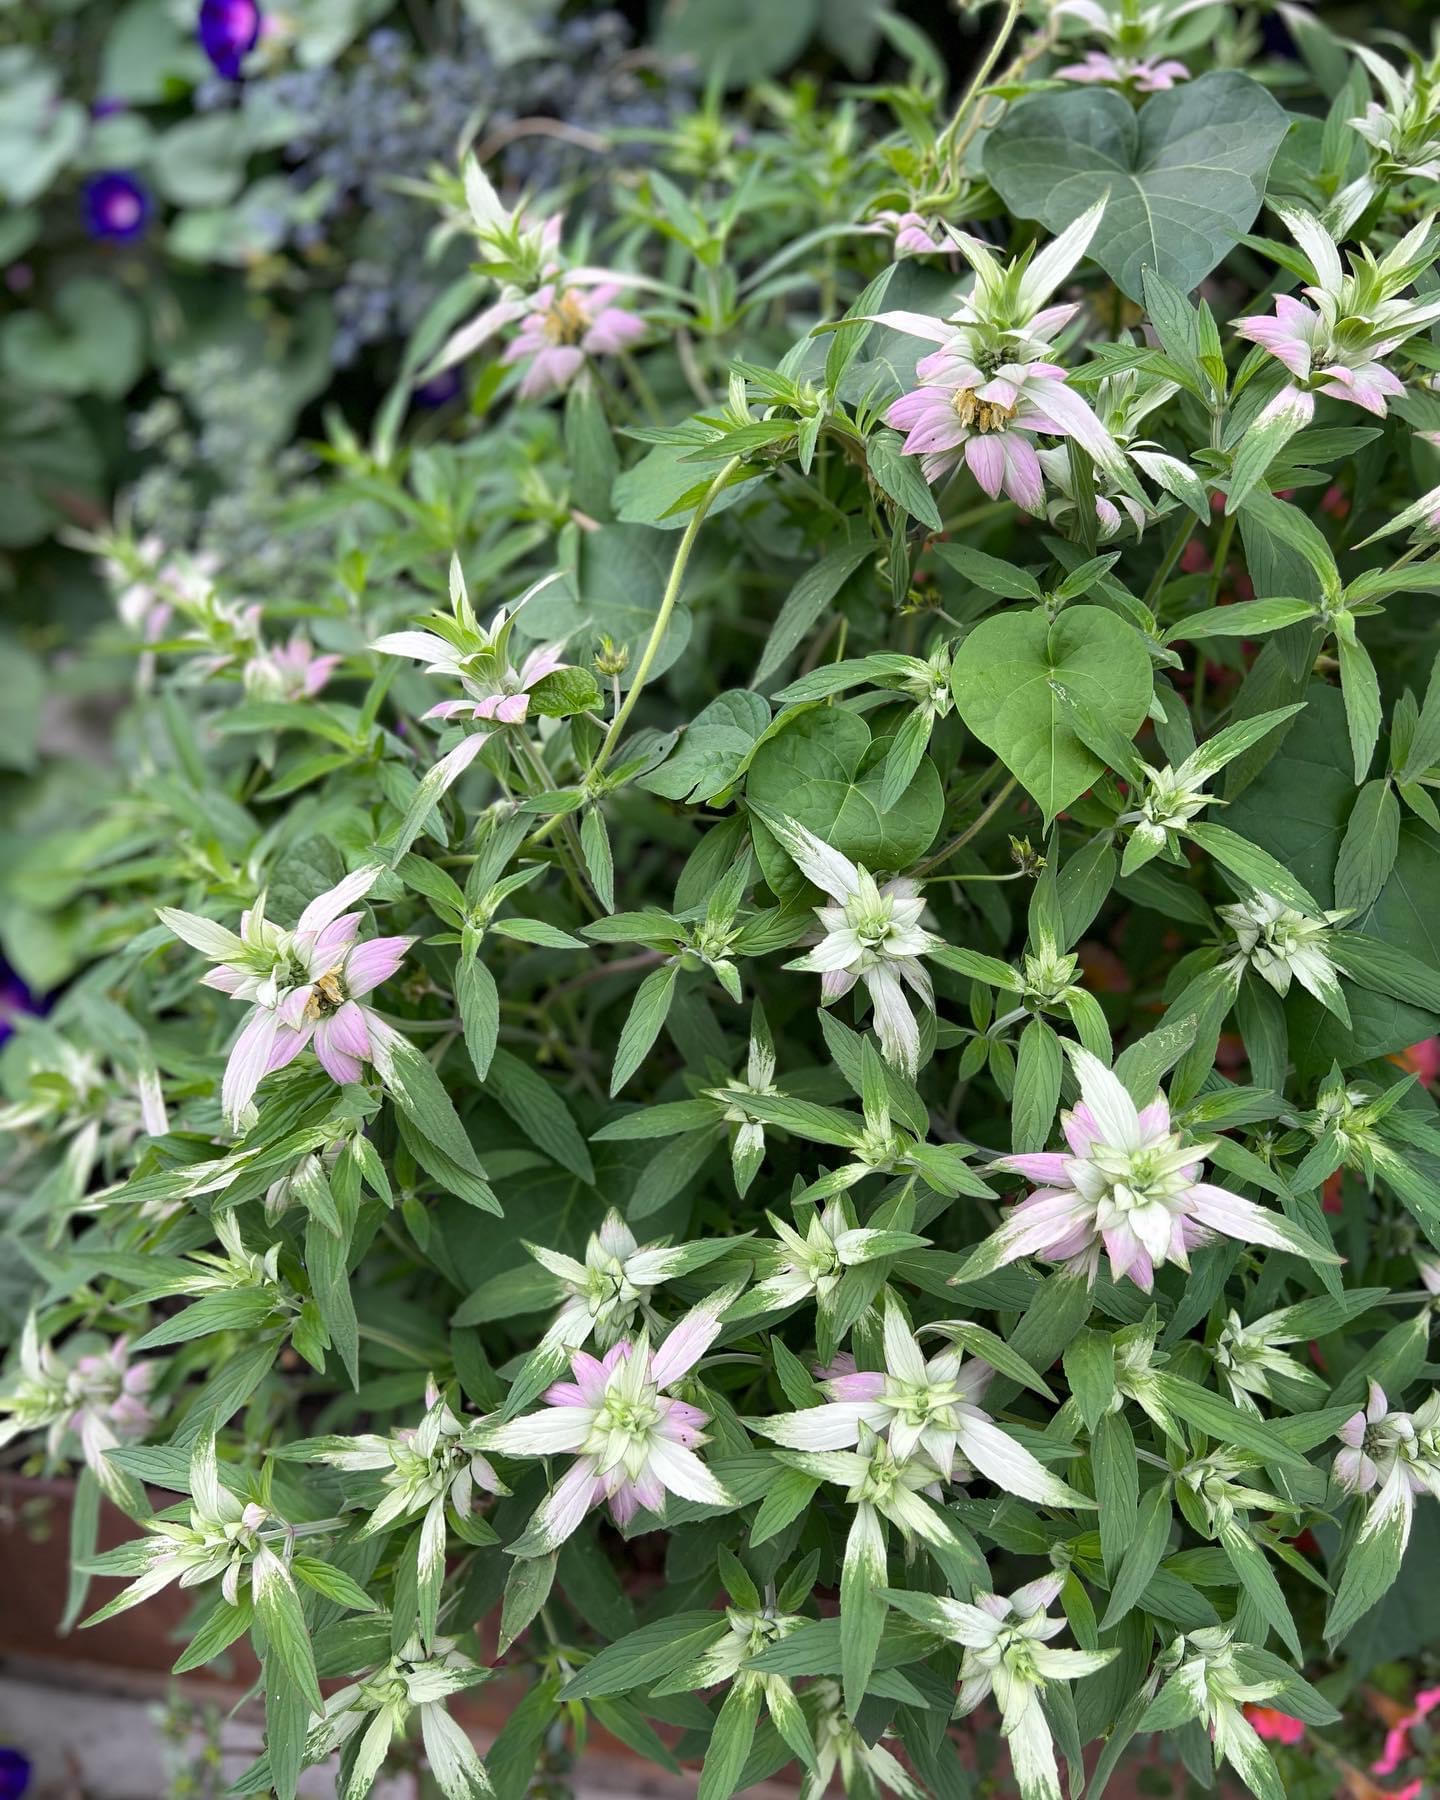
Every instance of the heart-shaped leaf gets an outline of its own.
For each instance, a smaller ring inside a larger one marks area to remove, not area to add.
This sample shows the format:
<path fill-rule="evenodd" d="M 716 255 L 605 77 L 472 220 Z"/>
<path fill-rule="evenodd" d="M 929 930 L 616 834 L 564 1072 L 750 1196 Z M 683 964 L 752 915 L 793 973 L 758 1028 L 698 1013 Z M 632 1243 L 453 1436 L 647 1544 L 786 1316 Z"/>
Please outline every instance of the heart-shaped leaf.
<path fill-rule="evenodd" d="M 891 735 L 874 736 L 862 717 L 839 708 L 822 707 L 803 713 L 759 747 L 748 770 L 746 792 L 753 800 L 799 821 L 851 859 L 874 871 L 907 869 L 932 844 L 943 815 L 943 796 L 937 772 L 928 758 L 922 760 L 908 787 L 895 804 L 883 809 L 880 803 L 884 767 Z M 768 885 L 784 900 L 802 892 L 806 885 L 791 860 L 757 818 L 751 818 L 756 851 Z"/>
<path fill-rule="evenodd" d="M 972 732 L 992 749 L 1041 805 L 1047 821 L 1085 791 L 1103 771 L 1103 765 L 1075 734 L 1066 698 L 1074 698 L 1099 713 L 1130 739 L 1148 713 L 1153 681 L 1151 659 L 1138 635 L 1114 614 L 1099 606 L 1074 606 L 1051 622 L 1043 609 L 1007 612 L 982 621 L 961 645 L 952 669 L 952 686 L 962 719 Z"/>
<path fill-rule="evenodd" d="M 1035 94 L 1009 110 L 986 144 L 985 172 L 1008 207 L 1059 232 L 1107 194 L 1106 210 L 1088 251 L 1132 299 L 1143 301 L 1142 274 L 1148 266 L 1187 293 L 1236 245 L 1257 215 L 1271 162 L 1290 124 L 1285 112 L 1261 84 L 1234 71 L 1217 71 L 1150 98 L 1138 113 L 1114 90 L 1094 88 Z"/>
<path fill-rule="evenodd" d="M 36 309 L 13 314 L 6 322 L 0 340 L 0 365 L 19 385 L 73 395 L 94 393 L 115 399 L 130 388 L 140 373 L 145 347 L 145 325 L 139 310 L 120 286 L 100 276 L 79 276 L 65 283 L 54 300 L 53 319 Z"/>

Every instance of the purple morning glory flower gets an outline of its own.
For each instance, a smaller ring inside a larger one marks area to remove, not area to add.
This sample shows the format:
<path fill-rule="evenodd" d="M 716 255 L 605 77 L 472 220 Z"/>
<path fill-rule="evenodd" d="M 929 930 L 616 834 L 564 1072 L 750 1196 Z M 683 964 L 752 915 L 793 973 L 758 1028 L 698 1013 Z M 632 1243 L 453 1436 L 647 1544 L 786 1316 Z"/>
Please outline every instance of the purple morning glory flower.
<path fill-rule="evenodd" d="M 201 47 L 216 70 L 224 79 L 234 81 L 240 78 L 243 59 L 255 46 L 261 30 L 261 11 L 255 0 L 202 0 L 199 13 L 197 34 Z"/>
<path fill-rule="evenodd" d="M 102 241 L 125 242 L 134 240 L 143 233 L 151 212 L 151 201 L 147 190 L 131 175 L 122 171 L 106 171 L 91 177 L 84 186 L 84 206 L 87 228 L 93 237 Z"/>
<path fill-rule="evenodd" d="M 91 117 L 97 121 L 128 112 L 127 102 L 118 98 L 101 96 L 92 101 L 90 109 Z"/>
<path fill-rule="evenodd" d="M 20 1751 L 7 1747 L 0 1747 L 0 1800 L 20 1800 L 29 1787 L 31 1764 Z"/>
<path fill-rule="evenodd" d="M 6 963 L 0 960 L 0 1044 L 13 1035 L 16 1017 L 36 1013 L 37 1009 L 34 998 L 25 985 Z M 5 1757 L 13 1753 L 0 1747 L 0 1800 L 9 1800 L 10 1789 L 5 1788 Z"/>
<path fill-rule="evenodd" d="M 458 369 L 452 368 L 444 371 L 415 387 L 413 394 L 414 405 L 424 409 L 434 409 L 447 404 L 458 396 L 461 390 L 461 377 Z"/>

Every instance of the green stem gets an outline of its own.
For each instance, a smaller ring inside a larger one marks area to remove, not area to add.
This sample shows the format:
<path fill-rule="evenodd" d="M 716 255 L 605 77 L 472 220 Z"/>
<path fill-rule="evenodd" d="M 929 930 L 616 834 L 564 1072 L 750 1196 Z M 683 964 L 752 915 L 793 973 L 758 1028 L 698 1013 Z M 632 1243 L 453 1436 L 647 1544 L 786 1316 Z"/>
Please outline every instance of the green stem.
<path fill-rule="evenodd" d="M 988 81 L 1013 31 L 1021 10 L 1021 0 L 1009 0 L 1005 16 L 987 53 L 980 62 L 942 139 L 939 149 L 953 171 L 957 170 L 966 149 L 980 126 L 981 112 L 978 103 L 980 93 Z M 974 113 L 963 133 L 957 136 L 958 127 L 974 107 Z"/>
<path fill-rule="evenodd" d="M 560 862 L 569 884 L 584 907 L 598 917 L 604 910 L 592 896 L 583 874 L 585 866 L 582 846 L 572 813 L 554 814 L 548 824 L 560 823 L 562 841 L 558 846 Z M 517 766 L 536 783 L 535 793 L 543 793 L 553 785 L 550 771 L 529 739 L 519 734 L 511 740 L 511 746 Z"/>
<path fill-rule="evenodd" d="M 644 689 L 679 597 L 688 563 L 701 526 L 711 506 L 727 484 L 741 459 L 733 456 L 721 469 L 698 504 L 683 534 L 675 556 L 657 616 L 624 702 L 615 716 L 586 777 L 587 783 L 594 781 L 604 769 Z"/>
<path fill-rule="evenodd" d="M 1196 516 L 1188 513 L 1182 519 L 1147 588 L 1144 597 L 1144 604 L 1153 611 L 1155 602 L 1194 532 L 1197 524 Z"/>
<path fill-rule="evenodd" d="M 627 379 L 652 424 L 660 427 L 665 421 L 653 390 L 634 356 L 626 351 L 621 351 L 619 359 Z"/>
<path fill-rule="evenodd" d="M 916 874 L 922 878 L 972 840 L 983 828 L 1001 807 L 1017 785 L 1017 779 L 1011 775 L 973 822 L 939 852 L 921 865 Z"/>

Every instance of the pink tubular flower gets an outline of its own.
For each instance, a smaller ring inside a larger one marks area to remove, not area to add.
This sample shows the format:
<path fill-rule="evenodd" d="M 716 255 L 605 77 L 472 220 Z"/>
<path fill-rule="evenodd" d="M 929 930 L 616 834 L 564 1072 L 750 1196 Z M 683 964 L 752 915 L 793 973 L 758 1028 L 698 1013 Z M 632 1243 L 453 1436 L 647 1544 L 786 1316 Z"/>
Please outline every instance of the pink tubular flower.
<path fill-rule="evenodd" d="M 532 357 L 518 389 L 521 398 L 539 398 L 565 389 L 581 370 L 587 357 L 616 354 L 635 342 L 646 330 L 642 317 L 613 303 L 626 288 L 622 278 L 598 279 L 585 286 L 572 275 L 566 283 L 558 279 L 545 284 L 531 297 L 517 335 L 503 353 L 502 361 L 509 365 Z"/>
<path fill-rule="evenodd" d="M 988 374 L 968 358 L 963 347 L 948 342 L 916 364 L 921 386 L 896 400 L 887 411 L 886 423 L 905 432 L 904 453 L 920 456 L 927 481 L 935 482 L 963 461 L 991 499 L 1003 492 L 1032 514 L 1044 507 L 1044 479 L 1033 435 L 1072 436 L 1101 463 L 1113 460 L 1114 445 L 1086 403 L 1066 385 L 1066 371 L 1051 362 L 1006 363 Z"/>
<path fill-rule="evenodd" d="M 1307 416 L 1313 416 L 1313 392 L 1353 403 L 1382 418 L 1387 414 L 1387 398 L 1404 394 L 1404 384 L 1377 359 L 1398 347 L 1399 339 L 1370 346 L 1363 360 L 1350 367 L 1336 359 L 1315 367 L 1316 352 L 1324 356 L 1329 331 L 1319 311 L 1290 295 L 1277 296 L 1274 315 L 1252 316 L 1236 322 L 1237 334 L 1263 347 L 1309 388 L 1294 390 L 1304 404 Z"/>
<path fill-rule="evenodd" d="M 1339 1261 L 1332 1251 L 1314 1242 L 1281 1216 L 1200 1179 L 1204 1159 L 1214 1144 L 1188 1144 L 1171 1127 L 1169 1108 L 1162 1094 L 1141 1111 L 1114 1073 L 1089 1052 L 1075 1047 L 1071 1052 L 1083 1101 L 1061 1117 L 1069 1153 L 1028 1153 L 999 1159 L 992 1167 L 1017 1172 L 1039 1186 L 977 1250 L 960 1274 L 967 1280 L 1028 1255 L 1070 1264 L 1094 1278 L 1103 1247 L 1115 1281 L 1127 1276 L 1146 1292 L 1152 1289 L 1154 1270 L 1169 1261 L 1188 1269 L 1188 1253 L 1218 1234 L 1320 1260 Z"/>
<path fill-rule="evenodd" d="M 1303 1722 L 1277 1710 L 1255 1703 L 1245 1703 L 1241 1709 L 1259 1738 L 1287 1745 L 1295 1745 L 1303 1740 L 1305 1733 Z"/>
<path fill-rule="evenodd" d="M 720 1314 L 735 1294 L 732 1288 L 684 1316 L 652 1352 L 647 1333 L 616 1343 L 601 1360 L 581 1350 L 570 1358 L 572 1380 L 554 1383 L 543 1396 L 547 1409 L 480 1432 L 483 1447 L 530 1457 L 572 1452 L 576 1460 L 537 1511 L 522 1541 L 530 1554 L 546 1554 L 571 1536 L 592 1508 L 605 1499 L 616 1522 L 624 1527 L 641 1507 L 662 1517 L 667 1493 L 707 1505 L 733 1505 L 732 1498 L 694 1452 L 706 1442 L 707 1413 L 665 1392 L 698 1362 L 720 1331 Z"/>
<path fill-rule="evenodd" d="M 1315 215 L 1277 205 L 1274 209 L 1307 258 L 1316 279 L 1302 289 L 1305 299 L 1279 295 L 1274 314 L 1241 319 L 1236 333 L 1260 345 L 1285 366 L 1297 385 L 1282 392 L 1268 409 L 1296 406 L 1298 424 L 1309 423 L 1315 392 L 1349 402 L 1381 418 L 1387 415 L 1387 399 L 1404 394 L 1403 382 L 1383 366 L 1383 359 L 1440 316 L 1440 301 L 1430 296 L 1407 300 L 1400 296 L 1411 283 L 1414 258 L 1428 238 L 1432 222 L 1424 218 L 1378 261 L 1366 253 L 1350 256 L 1350 273 L 1345 270 L 1336 240 Z"/>
<path fill-rule="evenodd" d="M 1411 1751 L 1410 1732 L 1414 1726 L 1421 1723 L 1440 1703 L 1440 1686 L 1417 1692 L 1411 1709 L 1387 1730 L 1381 1757 L 1371 1764 L 1371 1773 L 1383 1776 L 1394 1774 Z M 1422 1784 L 1418 1781 L 1409 1788 L 1400 1790 L 1401 1794 L 1421 1791 Z"/>
<path fill-rule="evenodd" d="M 203 984 L 253 1004 L 230 1053 L 221 1090 L 226 1118 L 237 1124 L 264 1076 L 289 1063 L 310 1044 L 331 1078 L 342 1084 L 359 1080 L 363 1065 L 397 1035 L 358 1000 L 393 975 L 414 939 L 394 936 L 356 943 L 362 914 L 345 910 L 367 894 L 383 870 L 376 864 L 357 870 L 306 906 L 292 931 L 265 919 L 262 899 L 242 916 L 239 935 L 200 916 L 166 908 L 158 909 L 162 921 L 178 936 L 218 965 L 202 977 Z"/>
<path fill-rule="evenodd" d="M 1158 61 L 1143 58 L 1133 59 L 1113 56 L 1103 51 L 1089 51 L 1076 63 L 1055 70 L 1057 78 L 1079 83 L 1131 84 L 1139 93 L 1151 93 L 1169 90 L 1178 82 L 1188 80 L 1190 73 L 1185 64 L 1172 57 Z"/>
<path fill-rule="evenodd" d="M 243 668 L 243 679 L 247 693 L 260 700 L 297 701 L 314 697 L 322 691 L 344 658 L 337 654 L 319 654 L 303 632 L 296 631 L 286 644 L 259 649 Z"/>

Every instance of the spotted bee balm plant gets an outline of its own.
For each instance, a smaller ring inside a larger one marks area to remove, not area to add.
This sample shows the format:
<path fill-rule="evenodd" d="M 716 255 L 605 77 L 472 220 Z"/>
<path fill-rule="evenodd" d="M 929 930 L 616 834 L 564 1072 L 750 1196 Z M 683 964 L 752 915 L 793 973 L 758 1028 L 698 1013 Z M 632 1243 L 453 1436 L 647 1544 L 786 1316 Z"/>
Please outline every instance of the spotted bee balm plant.
<path fill-rule="evenodd" d="M 306 1767 L 330 1764 L 347 1800 L 420 1757 L 447 1800 L 559 1791 L 598 1730 L 717 1800 L 774 1776 L 809 1796 L 1101 1795 L 1136 1755 L 1210 1785 L 1219 1766 L 1261 1800 L 1364 1789 L 1346 1709 L 1376 1680 L 1402 1705 L 1434 1665 L 1440 1423 L 1430 1332 L 1440 1300 L 1440 1123 L 1430 1091 L 1440 1019 L 1440 390 L 1440 81 L 1424 51 L 1346 42 L 1304 6 L 1254 10 L 1062 0 L 988 16 L 963 92 L 918 28 L 880 8 L 888 83 L 832 93 L 808 80 L 729 91 L 651 133 L 652 161 L 562 195 L 497 187 L 477 157 L 431 178 L 438 243 L 470 242 L 472 268 L 423 321 L 380 416 L 332 422 L 322 494 L 276 520 L 298 547 L 272 589 L 242 592 L 206 545 L 96 534 L 119 611 L 92 647 L 98 667 L 133 659 L 112 759 L 37 769 L 7 876 L 7 954 L 45 999 L 4 1050 L 4 1457 L 76 1479 L 68 1629 L 185 1590 L 185 1672 L 247 1640 L 259 1662 L 267 1745 L 235 1791 L 290 1800 Z M 458 370 L 463 416 L 406 425 L 410 390 Z M 101 1500 L 134 1525 L 119 1549 L 97 1550 Z M 472 1729 L 482 1683 L 506 1694 L 498 1733 Z"/>

